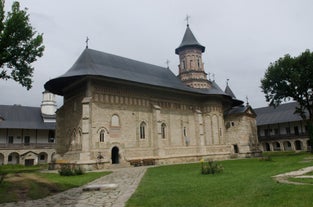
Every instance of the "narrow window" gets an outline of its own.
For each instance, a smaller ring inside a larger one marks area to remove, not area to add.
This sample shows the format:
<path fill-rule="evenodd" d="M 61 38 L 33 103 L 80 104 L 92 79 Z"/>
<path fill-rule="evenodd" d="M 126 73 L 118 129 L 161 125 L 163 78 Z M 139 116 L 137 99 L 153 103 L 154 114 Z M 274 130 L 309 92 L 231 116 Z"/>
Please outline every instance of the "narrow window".
<path fill-rule="evenodd" d="M 236 144 L 232 146 L 234 147 L 234 153 L 239 153 L 239 149 L 237 144 Z"/>
<path fill-rule="evenodd" d="M 286 127 L 286 134 L 289 135 L 290 133 L 290 127 Z"/>
<path fill-rule="evenodd" d="M 184 137 L 187 137 L 187 134 L 186 127 L 183 128 L 183 133 Z"/>
<path fill-rule="evenodd" d="M 299 130 L 298 126 L 295 126 L 294 129 L 294 133 L 295 135 L 299 135 Z"/>
<path fill-rule="evenodd" d="M 8 142 L 9 144 L 13 144 L 13 136 L 9 136 L 8 138 Z"/>
<path fill-rule="evenodd" d="M 161 128 L 161 132 L 163 140 L 164 139 L 166 138 L 166 127 L 165 123 L 162 123 Z"/>
<path fill-rule="evenodd" d="M 50 143 L 54 143 L 55 135 L 55 131 L 53 130 L 49 130 L 48 137 L 48 142 Z"/>
<path fill-rule="evenodd" d="M 274 132 L 275 135 L 279 135 L 279 130 L 280 129 L 276 128 L 275 127 Z"/>
<path fill-rule="evenodd" d="M 30 136 L 25 136 L 24 139 L 24 143 L 25 145 L 29 145 L 30 143 Z"/>
<path fill-rule="evenodd" d="M 100 142 L 104 142 L 105 138 L 105 132 L 106 131 L 102 130 L 100 132 Z"/>
<path fill-rule="evenodd" d="M 115 127 L 119 127 L 120 125 L 120 123 L 118 115 L 113 115 L 111 119 L 111 126 Z"/>
<path fill-rule="evenodd" d="M 142 122 L 140 125 L 140 139 L 145 139 L 145 129 L 146 125 L 145 122 Z"/>
<path fill-rule="evenodd" d="M 186 69 L 186 64 L 184 59 L 183 62 L 183 69 Z"/>

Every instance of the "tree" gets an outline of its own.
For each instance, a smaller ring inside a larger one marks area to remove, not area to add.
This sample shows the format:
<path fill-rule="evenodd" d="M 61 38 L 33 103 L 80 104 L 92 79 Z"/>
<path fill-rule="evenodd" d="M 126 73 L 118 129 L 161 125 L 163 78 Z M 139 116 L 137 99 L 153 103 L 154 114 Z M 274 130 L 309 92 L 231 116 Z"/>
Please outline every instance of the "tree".
<path fill-rule="evenodd" d="M 28 90 L 32 87 L 32 78 L 34 69 L 31 64 L 43 55 L 44 47 L 42 44 L 43 40 L 42 34 L 37 34 L 30 24 L 29 20 L 29 16 L 27 13 L 27 9 L 21 10 L 20 5 L 17 1 L 13 2 L 11 11 L 5 15 L 4 6 L 4 0 L 0 0 L 0 78 L 5 80 L 12 79 L 20 84 Z"/>
<path fill-rule="evenodd" d="M 266 101 L 272 106 L 277 106 L 283 101 L 287 100 L 292 99 L 298 103 L 298 107 L 295 108 L 295 113 L 298 113 L 304 120 L 308 121 L 308 130 L 310 139 L 311 147 L 313 142 L 313 53 L 307 50 L 300 55 L 296 57 L 292 57 L 288 54 L 281 58 L 280 58 L 275 62 L 270 64 L 261 82 L 261 86 L 262 90 L 265 94 Z M 313 153 L 313 146 L 310 151 Z"/>

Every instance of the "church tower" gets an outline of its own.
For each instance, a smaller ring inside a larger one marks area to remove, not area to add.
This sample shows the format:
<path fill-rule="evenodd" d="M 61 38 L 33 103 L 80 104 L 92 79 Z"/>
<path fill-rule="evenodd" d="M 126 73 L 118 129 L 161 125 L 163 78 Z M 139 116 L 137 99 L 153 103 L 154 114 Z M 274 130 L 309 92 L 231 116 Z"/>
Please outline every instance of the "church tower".
<path fill-rule="evenodd" d="M 194 88 L 207 88 L 207 89 L 211 88 L 211 82 L 207 79 L 207 75 L 204 70 L 204 65 L 202 61 L 202 54 L 205 50 L 205 47 L 200 44 L 196 39 L 191 30 L 188 23 L 187 27 L 182 41 L 178 48 L 176 48 L 175 53 L 179 56 L 180 64 L 178 65 L 179 69 L 179 73 L 178 77 L 188 86 Z"/>

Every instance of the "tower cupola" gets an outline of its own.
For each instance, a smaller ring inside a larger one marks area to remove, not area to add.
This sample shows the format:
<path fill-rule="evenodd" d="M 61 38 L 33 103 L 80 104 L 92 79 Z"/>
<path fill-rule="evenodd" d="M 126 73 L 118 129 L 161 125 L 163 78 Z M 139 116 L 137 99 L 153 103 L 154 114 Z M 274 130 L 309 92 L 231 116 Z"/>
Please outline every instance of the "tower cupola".
<path fill-rule="evenodd" d="M 44 122 L 55 122 L 56 113 L 57 107 L 55 97 L 55 95 L 46 90 L 47 91 L 42 92 L 43 96 L 41 107 L 41 113 L 44 120 Z"/>
<path fill-rule="evenodd" d="M 205 50 L 205 47 L 200 44 L 195 37 L 192 32 L 188 23 L 187 27 L 181 43 L 178 48 L 175 49 L 175 53 L 179 55 L 180 64 L 178 65 L 179 69 L 179 73 L 178 77 L 188 86 L 194 88 L 211 88 L 211 82 L 207 79 L 207 75 L 204 70 L 204 65 L 202 59 L 202 54 Z"/>

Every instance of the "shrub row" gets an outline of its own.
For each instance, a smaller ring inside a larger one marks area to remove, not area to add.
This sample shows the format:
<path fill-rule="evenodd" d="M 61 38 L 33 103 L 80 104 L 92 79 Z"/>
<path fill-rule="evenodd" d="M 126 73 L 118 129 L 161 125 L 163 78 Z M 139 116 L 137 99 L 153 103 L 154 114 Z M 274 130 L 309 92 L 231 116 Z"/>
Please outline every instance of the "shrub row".
<path fill-rule="evenodd" d="M 63 164 L 65 165 L 61 165 L 61 167 L 59 171 L 58 171 L 61 176 L 71 176 L 80 175 L 84 174 L 84 171 L 79 167 L 74 166 L 76 165 L 67 164 Z"/>

